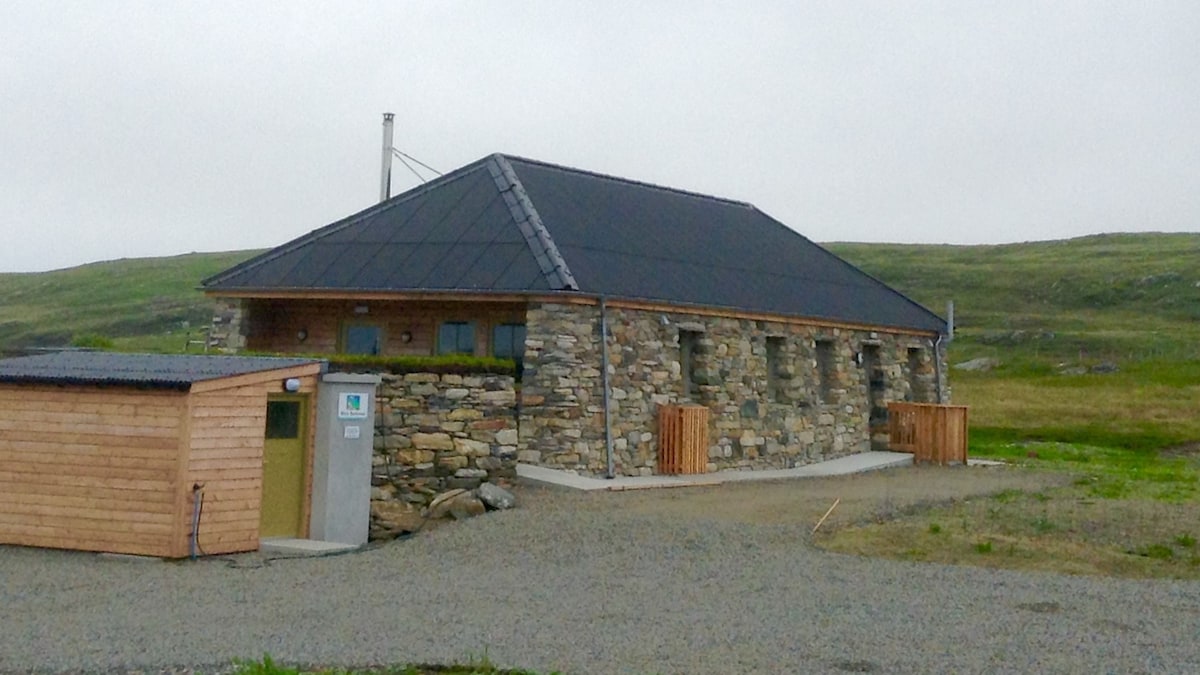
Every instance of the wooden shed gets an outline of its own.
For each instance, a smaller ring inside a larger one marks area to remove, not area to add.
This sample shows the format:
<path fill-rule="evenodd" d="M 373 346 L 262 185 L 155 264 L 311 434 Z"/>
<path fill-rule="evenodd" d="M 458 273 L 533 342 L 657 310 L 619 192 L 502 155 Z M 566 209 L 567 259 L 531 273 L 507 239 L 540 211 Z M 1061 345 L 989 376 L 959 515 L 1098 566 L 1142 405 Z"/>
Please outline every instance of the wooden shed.
<path fill-rule="evenodd" d="M 64 352 L 0 360 L 0 543 L 180 558 L 194 552 L 208 554 L 258 550 L 261 536 L 306 537 L 311 505 L 314 394 L 325 363 L 313 359 L 184 355 L 150 355 L 89 352 Z"/>

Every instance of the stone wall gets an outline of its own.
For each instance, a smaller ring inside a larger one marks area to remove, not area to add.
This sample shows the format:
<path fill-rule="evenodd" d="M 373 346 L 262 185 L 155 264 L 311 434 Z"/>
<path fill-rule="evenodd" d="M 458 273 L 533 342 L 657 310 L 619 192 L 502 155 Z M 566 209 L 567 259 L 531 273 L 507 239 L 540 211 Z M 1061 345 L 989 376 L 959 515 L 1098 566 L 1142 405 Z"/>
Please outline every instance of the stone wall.
<path fill-rule="evenodd" d="M 216 301 L 207 339 L 207 349 L 219 352 L 235 353 L 245 347 L 244 326 L 244 306 L 242 301 L 238 299 L 227 299 L 223 298 Z"/>
<path fill-rule="evenodd" d="M 658 406 L 669 403 L 694 403 L 710 408 L 709 470 L 785 468 L 870 449 L 872 425 L 878 433 L 882 420 L 871 418 L 871 407 L 884 411 L 888 400 L 937 400 L 932 338 L 920 336 L 819 327 L 812 325 L 609 308 L 612 441 L 617 475 L 644 475 L 656 471 Z M 520 460 L 595 475 L 606 471 L 606 457 L 598 307 L 543 303 L 528 311 L 525 368 L 522 389 Z M 831 357 L 822 378 L 817 342 L 826 343 Z M 680 334 L 694 344 L 690 358 L 682 354 Z M 773 360 L 774 374 L 768 374 L 768 359 Z"/>
<path fill-rule="evenodd" d="M 514 378 L 510 376 L 412 373 L 408 374 L 382 374 L 382 382 L 378 390 L 372 485 L 372 502 L 401 502 L 418 506 L 425 506 L 433 496 L 447 489 L 476 487 L 483 481 L 501 482 L 515 477 L 518 437 Z"/>

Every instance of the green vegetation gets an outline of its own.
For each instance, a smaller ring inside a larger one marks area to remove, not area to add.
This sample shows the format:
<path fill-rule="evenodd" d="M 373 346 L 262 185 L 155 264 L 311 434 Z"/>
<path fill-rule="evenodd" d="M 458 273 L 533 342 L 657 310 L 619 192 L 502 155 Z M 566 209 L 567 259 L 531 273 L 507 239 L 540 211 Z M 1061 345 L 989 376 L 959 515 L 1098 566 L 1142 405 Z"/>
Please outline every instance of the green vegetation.
<path fill-rule="evenodd" d="M 1034 493 L 1010 489 L 986 499 L 938 505 L 888 521 L 835 533 L 830 549 L 903 558 L 920 549 L 922 560 L 1075 573 L 1141 577 L 1200 578 L 1200 562 L 1190 530 L 1200 516 L 1200 323 L 1200 235 L 1192 234 L 1099 235 L 1066 241 L 971 247 L 835 244 L 828 248 L 940 313 L 951 298 L 956 303 L 956 335 L 948 350 L 951 364 L 987 357 L 999 363 L 987 371 L 951 370 L 953 402 L 970 406 L 970 456 L 1005 460 L 1028 470 L 1063 474 L 1067 485 Z M 930 520 L 949 524 L 933 531 Z"/>
<path fill-rule="evenodd" d="M 1200 441 L 1200 317 L 1200 234 L 1113 234 L 1060 241 L 991 246 L 933 246 L 834 244 L 828 248 L 930 307 L 942 312 L 948 299 L 956 302 L 956 336 L 949 349 L 951 364 L 987 357 L 1000 363 L 988 372 L 951 371 L 954 402 L 971 406 L 972 454 L 989 454 L 1000 444 L 1024 441 L 1049 441 L 1148 451 Z"/>
<path fill-rule="evenodd" d="M 257 253 L 253 250 L 221 253 L 193 254 L 162 258 L 128 259 L 95 263 L 72 268 L 40 273 L 0 274 L 0 351 L 28 347 L 66 346 L 78 341 L 88 342 L 79 346 L 111 345 L 121 350 L 184 351 L 190 334 L 198 339 L 212 318 L 213 303 L 196 290 L 199 281 Z"/>
<path fill-rule="evenodd" d="M 956 301 L 955 359 L 967 360 L 981 356 L 999 357 L 1011 368 L 1083 362 L 1178 359 L 1200 359 L 1200 274 L 1195 263 L 1200 255 L 1200 234 L 1108 234 L 1058 241 L 989 246 L 949 246 L 830 243 L 827 248 L 936 311 L 943 312 L 949 299 Z"/>
<path fill-rule="evenodd" d="M 360 369 L 372 372 L 386 371 L 397 374 L 413 372 L 451 373 L 455 374 L 486 373 L 514 375 L 516 371 L 516 364 L 513 360 L 455 354 L 434 356 L 381 356 L 359 355 L 314 355 L 314 357 L 329 358 L 331 369 L 344 372 L 354 372 Z"/>
<path fill-rule="evenodd" d="M 485 656 L 480 659 L 470 659 L 466 664 L 446 665 L 418 664 L 377 666 L 350 669 L 334 668 L 285 666 L 275 662 L 270 655 L 264 655 L 261 661 L 239 660 L 235 662 L 234 675 L 428 675 L 538 675 L 532 671 L 517 669 L 503 669 L 496 666 Z"/>

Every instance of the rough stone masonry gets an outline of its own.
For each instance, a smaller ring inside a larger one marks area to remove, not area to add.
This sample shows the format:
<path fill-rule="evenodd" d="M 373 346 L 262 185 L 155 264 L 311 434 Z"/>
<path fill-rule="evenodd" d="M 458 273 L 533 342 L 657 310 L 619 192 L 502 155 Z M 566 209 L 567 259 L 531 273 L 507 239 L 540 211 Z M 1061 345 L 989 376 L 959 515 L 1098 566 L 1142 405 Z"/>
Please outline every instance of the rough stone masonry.
<path fill-rule="evenodd" d="M 474 489 L 484 481 L 502 482 L 515 477 L 518 437 L 514 378 L 510 376 L 410 373 L 401 375 L 384 374 L 378 391 L 372 497 L 373 502 L 403 502 L 417 508 L 425 506 L 440 492 L 457 488 Z"/>
<path fill-rule="evenodd" d="M 867 450 L 886 415 L 886 401 L 936 401 L 939 387 L 946 401 L 944 368 L 935 368 L 934 340 L 930 337 L 806 324 L 610 308 L 607 317 L 610 332 L 609 361 L 613 446 L 617 474 L 646 475 L 654 472 L 657 458 L 657 413 L 660 405 L 689 402 L 710 408 L 708 470 L 785 468 Z M 527 315 L 527 342 L 521 391 L 519 461 L 596 475 L 607 470 L 599 309 L 594 306 L 549 303 L 531 307 Z"/>

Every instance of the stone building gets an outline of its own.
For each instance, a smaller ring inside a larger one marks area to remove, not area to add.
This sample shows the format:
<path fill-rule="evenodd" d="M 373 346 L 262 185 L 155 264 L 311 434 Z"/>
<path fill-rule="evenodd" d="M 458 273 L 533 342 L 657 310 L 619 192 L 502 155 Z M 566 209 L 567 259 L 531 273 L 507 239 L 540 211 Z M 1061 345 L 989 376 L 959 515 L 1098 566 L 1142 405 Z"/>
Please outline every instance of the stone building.
<path fill-rule="evenodd" d="M 291 241 L 202 282 L 206 293 L 220 301 L 216 329 L 225 348 L 288 353 L 358 353 L 388 355 L 472 354 L 517 360 L 519 391 L 512 413 L 517 422 L 516 456 L 520 461 L 586 473 L 635 475 L 653 472 L 658 448 L 657 409 L 667 403 L 690 403 L 709 407 L 709 469 L 786 467 L 867 450 L 885 423 L 887 401 L 947 402 L 941 318 L 748 204 L 497 154 Z"/>

